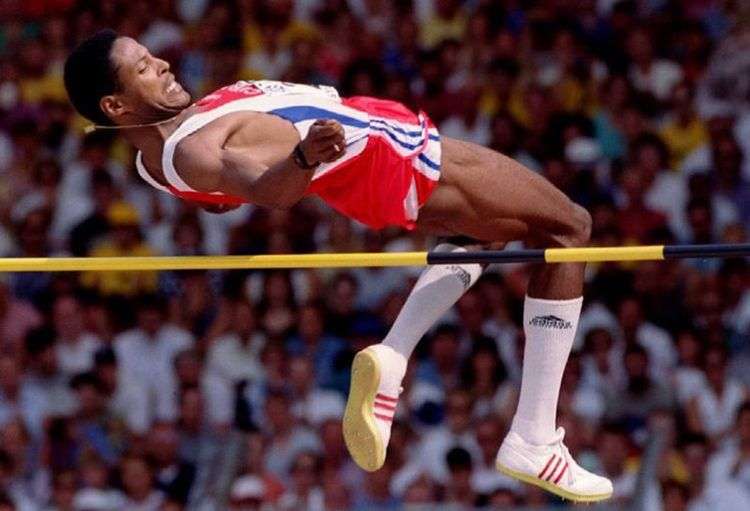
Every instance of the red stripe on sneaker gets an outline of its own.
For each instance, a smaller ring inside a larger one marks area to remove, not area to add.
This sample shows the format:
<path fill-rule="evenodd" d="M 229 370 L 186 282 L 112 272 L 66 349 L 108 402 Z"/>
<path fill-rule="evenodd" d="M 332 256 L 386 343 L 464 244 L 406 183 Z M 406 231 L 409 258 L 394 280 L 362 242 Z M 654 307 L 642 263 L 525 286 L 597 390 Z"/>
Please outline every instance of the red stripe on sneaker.
<path fill-rule="evenodd" d="M 542 479 L 547 470 L 556 458 L 556 455 L 553 454 L 545 466 L 543 470 L 539 473 L 537 477 L 541 479 Z"/>
<path fill-rule="evenodd" d="M 396 410 L 396 406 L 392 406 L 387 404 L 376 401 L 374 404 L 375 407 L 382 408 L 387 410 L 394 411 Z"/>
<path fill-rule="evenodd" d="M 392 422 L 393 418 L 393 417 L 377 413 L 374 413 L 374 416 L 379 419 L 389 422 Z"/>
<path fill-rule="evenodd" d="M 558 458 L 556 463 L 554 467 L 549 474 L 544 479 L 548 481 L 550 480 L 557 470 L 560 465 L 561 461 L 562 463 L 562 458 Z"/>
<path fill-rule="evenodd" d="M 560 480 L 568 467 L 568 462 L 566 462 L 558 476 L 557 476 L 553 482 L 555 483 L 553 484 L 557 484 Z"/>
<path fill-rule="evenodd" d="M 379 393 L 377 394 L 376 395 L 376 399 L 380 399 L 387 402 L 392 402 L 394 403 L 398 402 L 398 398 L 396 398 Z"/>

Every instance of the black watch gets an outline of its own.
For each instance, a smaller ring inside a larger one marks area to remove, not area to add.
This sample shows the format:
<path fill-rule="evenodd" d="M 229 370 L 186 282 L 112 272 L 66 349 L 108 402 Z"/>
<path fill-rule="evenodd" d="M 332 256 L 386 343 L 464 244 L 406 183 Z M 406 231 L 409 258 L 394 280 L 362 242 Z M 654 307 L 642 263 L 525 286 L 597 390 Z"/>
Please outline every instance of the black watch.
<path fill-rule="evenodd" d="M 292 158 L 296 165 L 303 169 L 308 170 L 312 169 L 318 166 L 321 162 L 309 163 L 307 160 L 301 148 L 299 142 L 295 147 L 292 153 Z"/>

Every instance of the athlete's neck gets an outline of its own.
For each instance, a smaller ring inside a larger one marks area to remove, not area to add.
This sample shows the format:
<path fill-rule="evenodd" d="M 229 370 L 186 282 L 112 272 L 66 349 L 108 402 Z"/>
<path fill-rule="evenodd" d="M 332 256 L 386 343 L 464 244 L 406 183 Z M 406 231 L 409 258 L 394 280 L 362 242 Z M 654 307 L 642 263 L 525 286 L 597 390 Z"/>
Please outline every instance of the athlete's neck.
<path fill-rule="evenodd" d="M 193 114 L 195 108 L 191 105 L 167 120 L 159 123 L 141 127 L 134 127 L 122 130 L 121 133 L 127 140 L 145 155 L 160 153 L 165 140 L 189 117 Z"/>

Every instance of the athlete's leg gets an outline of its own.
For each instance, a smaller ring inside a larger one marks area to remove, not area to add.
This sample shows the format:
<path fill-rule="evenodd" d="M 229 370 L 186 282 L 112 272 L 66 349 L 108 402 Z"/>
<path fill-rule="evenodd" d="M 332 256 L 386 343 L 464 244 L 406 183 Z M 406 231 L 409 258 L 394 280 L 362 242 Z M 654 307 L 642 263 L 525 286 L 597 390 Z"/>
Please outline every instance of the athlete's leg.
<path fill-rule="evenodd" d="M 344 419 L 344 437 L 349 451 L 357 464 L 367 470 L 377 470 L 383 465 L 390 436 L 392 421 L 395 414 L 402 380 L 405 374 L 409 357 L 420 340 L 431 326 L 453 306 L 468 288 L 474 284 L 481 274 L 482 269 L 479 264 L 433 265 L 423 271 L 382 343 L 370 346 L 356 355 L 352 365 L 352 379 Z M 436 247 L 435 251 L 465 251 L 465 248 L 449 243 L 442 243 Z"/>
<path fill-rule="evenodd" d="M 539 484 L 568 498 L 579 500 L 599 500 L 611 494 L 609 482 L 580 469 L 562 446 L 560 433 L 555 428 L 557 404 L 562 376 L 573 341 L 581 309 L 584 265 L 580 264 L 540 265 L 533 270 L 524 307 L 523 324 L 526 337 L 523 366 L 523 378 L 517 411 L 509 434 L 499 454 L 499 467 L 525 480 Z M 546 246 L 579 247 L 589 242 L 590 216 L 547 181 L 511 159 L 480 146 L 444 138 L 442 149 L 442 183 L 420 213 L 420 218 L 427 224 L 486 240 L 521 239 Z M 537 457 L 530 467 L 522 464 L 522 460 Z M 577 482 L 570 480 L 575 474 Z"/>

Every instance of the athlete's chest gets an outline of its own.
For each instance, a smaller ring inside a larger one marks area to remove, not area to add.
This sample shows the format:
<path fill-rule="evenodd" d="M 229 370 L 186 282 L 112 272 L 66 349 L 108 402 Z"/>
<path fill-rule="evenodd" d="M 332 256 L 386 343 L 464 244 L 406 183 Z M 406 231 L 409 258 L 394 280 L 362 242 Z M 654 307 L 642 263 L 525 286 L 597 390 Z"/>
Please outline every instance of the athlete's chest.
<path fill-rule="evenodd" d="M 178 153 L 192 145 L 208 146 L 244 151 L 256 161 L 270 167 L 287 158 L 300 138 L 298 132 L 290 122 L 276 116 L 260 112 L 242 111 L 227 114 L 212 121 L 198 130 L 182 139 L 177 145 L 174 152 Z M 155 179 L 162 184 L 166 183 L 163 173 L 163 160 L 164 144 L 156 149 L 143 151 L 143 161 L 149 173 Z M 185 122 L 189 122 L 189 116 Z"/>

